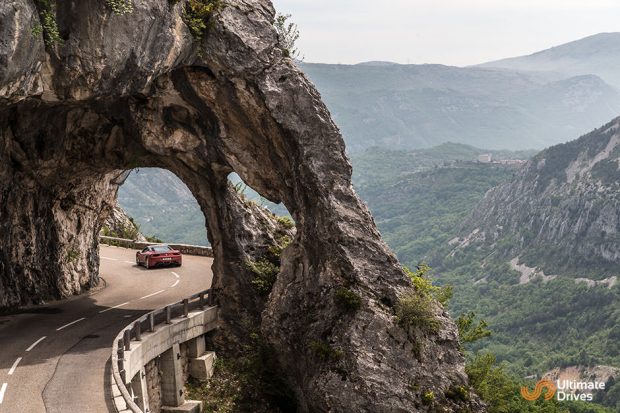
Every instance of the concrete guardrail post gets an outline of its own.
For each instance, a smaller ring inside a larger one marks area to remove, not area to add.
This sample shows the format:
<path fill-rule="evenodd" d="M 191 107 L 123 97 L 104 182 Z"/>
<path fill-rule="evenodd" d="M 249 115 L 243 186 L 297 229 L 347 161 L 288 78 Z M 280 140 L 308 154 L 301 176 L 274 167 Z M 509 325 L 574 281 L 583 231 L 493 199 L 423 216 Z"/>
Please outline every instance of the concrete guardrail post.
<path fill-rule="evenodd" d="M 145 413 L 150 411 L 149 408 L 149 404 L 148 393 L 145 368 L 143 367 L 138 374 L 137 373 L 131 382 L 131 387 L 136 403 Z"/>
<path fill-rule="evenodd" d="M 131 331 L 128 329 L 124 331 L 124 337 L 123 339 L 125 352 L 130 350 L 131 340 Z"/>
<path fill-rule="evenodd" d="M 181 362 L 180 347 L 178 343 L 175 343 L 172 348 L 164 352 L 161 356 L 161 366 L 162 374 L 161 378 L 162 400 L 163 406 L 172 407 L 177 407 L 183 405 L 185 401 L 183 388 L 184 388 L 182 367 Z M 166 409 L 162 406 L 162 410 Z"/>
<path fill-rule="evenodd" d="M 141 341 L 141 323 L 142 322 L 138 321 L 134 324 L 134 332 L 135 338 L 137 341 Z"/>

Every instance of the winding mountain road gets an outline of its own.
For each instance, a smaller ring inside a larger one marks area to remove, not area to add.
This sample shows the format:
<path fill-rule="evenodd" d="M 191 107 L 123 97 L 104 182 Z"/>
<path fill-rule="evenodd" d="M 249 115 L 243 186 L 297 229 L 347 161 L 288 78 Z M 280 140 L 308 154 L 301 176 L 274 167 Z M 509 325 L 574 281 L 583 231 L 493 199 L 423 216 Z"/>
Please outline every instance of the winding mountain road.
<path fill-rule="evenodd" d="M 113 412 L 109 390 L 110 365 L 109 361 L 112 342 L 117 333 L 132 320 L 149 311 L 179 300 L 196 292 L 209 288 L 212 279 L 211 258 L 184 256 L 183 267 L 164 268 L 147 270 L 135 265 L 135 251 L 121 248 L 101 246 L 101 275 L 107 286 L 91 293 L 6 316 L 0 316 L 0 413 L 91 413 Z"/>

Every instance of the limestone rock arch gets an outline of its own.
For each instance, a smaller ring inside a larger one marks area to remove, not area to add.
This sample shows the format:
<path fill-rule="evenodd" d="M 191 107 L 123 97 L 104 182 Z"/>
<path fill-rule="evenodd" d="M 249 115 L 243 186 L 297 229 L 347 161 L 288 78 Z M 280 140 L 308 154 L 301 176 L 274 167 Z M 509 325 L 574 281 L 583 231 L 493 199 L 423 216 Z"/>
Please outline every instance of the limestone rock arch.
<path fill-rule="evenodd" d="M 295 391 L 300 412 L 404 412 L 442 408 L 446 411 L 484 410 L 475 397 L 454 400 L 449 396 L 454 386 L 467 386 L 454 325 L 445 312 L 437 311 L 443 327 L 434 335 L 401 329 L 394 316 L 394 304 L 410 284 L 393 254 L 382 241 L 368 210 L 351 188 L 351 169 L 341 136 L 316 90 L 290 59 L 284 57 L 272 25 L 275 12 L 269 0 L 229 0 L 225 9 L 215 17 L 204 41 L 195 41 L 180 17 L 182 4 L 160 0 L 134 0 L 134 12 L 121 16 L 111 13 L 104 0 L 58 1 L 56 16 L 63 43 L 45 46 L 40 36 L 32 35 L 39 18 L 33 0 L 10 0 L 0 6 L 0 179 L 0 307 L 77 293 L 98 282 L 97 232 L 114 199 L 122 172 L 142 165 L 170 169 L 188 185 L 204 211 L 214 254 L 214 296 L 222 315 L 221 342 L 241 341 L 253 329 L 259 329 L 275 349 L 284 375 Z M 270 201 L 283 202 L 297 223 L 294 241 L 284 252 L 281 271 L 268 299 L 250 293 L 251 274 L 244 263 L 271 243 L 276 224 L 269 214 L 242 201 L 227 180 L 232 171 Z M 335 290 L 344 286 L 362 297 L 362 307 L 353 314 L 344 314 L 334 299 Z M 316 359 L 312 342 L 325 343 L 342 353 L 337 363 Z M 433 403 L 423 403 L 423 391 L 435 394 Z"/>

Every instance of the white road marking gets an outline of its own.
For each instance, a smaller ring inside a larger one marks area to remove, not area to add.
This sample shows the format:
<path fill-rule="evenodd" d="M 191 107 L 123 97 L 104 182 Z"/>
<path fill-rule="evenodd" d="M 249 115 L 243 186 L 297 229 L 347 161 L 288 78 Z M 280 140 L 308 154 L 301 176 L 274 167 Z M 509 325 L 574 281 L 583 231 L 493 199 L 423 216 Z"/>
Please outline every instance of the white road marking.
<path fill-rule="evenodd" d="M 115 306 L 99 311 L 99 314 L 104 313 L 111 310 L 124 306 L 130 303 L 131 302 L 124 302 L 126 303 L 119 304 Z"/>
<path fill-rule="evenodd" d="M 101 259 L 113 261 L 118 261 L 118 259 L 105 257 L 101 257 Z"/>
<path fill-rule="evenodd" d="M 22 357 L 18 357 L 14 363 L 13 364 L 8 373 L 8 375 L 13 375 L 17 367 L 17 366 L 22 359 Z"/>
<path fill-rule="evenodd" d="M 43 336 L 35 342 L 24 351 L 29 352 L 33 349 L 33 348 L 47 337 L 48 336 Z"/>
<path fill-rule="evenodd" d="M 178 279 L 181 277 L 175 272 L 170 272 Z"/>
<path fill-rule="evenodd" d="M 136 264 L 136 262 L 134 261 L 123 261 L 126 263 L 132 264 Z"/>
<path fill-rule="evenodd" d="M 56 329 L 56 331 L 59 331 L 63 329 L 81 321 L 85 320 L 87 318 L 80 318 L 80 319 L 73 321 Z"/>
<path fill-rule="evenodd" d="M 141 297 L 140 300 L 148 298 L 156 295 L 161 293 L 165 291 L 166 290 L 162 290 L 158 291 L 154 293 Z"/>
<path fill-rule="evenodd" d="M 7 383 L 3 383 L 0 389 L 0 404 L 2 404 L 6 390 L 8 385 Z"/>
<path fill-rule="evenodd" d="M 177 279 L 170 288 L 176 287 L 179 283 L 180 281 L 181 280 Z"/>

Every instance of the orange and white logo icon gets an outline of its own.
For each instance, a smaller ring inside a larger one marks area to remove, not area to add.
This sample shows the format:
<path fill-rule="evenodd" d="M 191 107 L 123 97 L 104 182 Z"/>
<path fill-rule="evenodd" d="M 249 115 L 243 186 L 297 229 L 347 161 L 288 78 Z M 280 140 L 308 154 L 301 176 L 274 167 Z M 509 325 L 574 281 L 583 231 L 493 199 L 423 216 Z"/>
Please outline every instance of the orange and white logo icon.
<path fill-rule="evenodd" d="M 548 380 L 543 379 L 537 383 L 532 393 L 527 387 L 522 387 L 520 392 L 523 398 L 529 401 L 533 401 L 538 399 L 543 393 L 543 389 L 546 389 L 546 393 L 544 393 L 544 400 L 550 400 L 554 396 L 557 390 L 556 385 L 552 382 Z"/>

